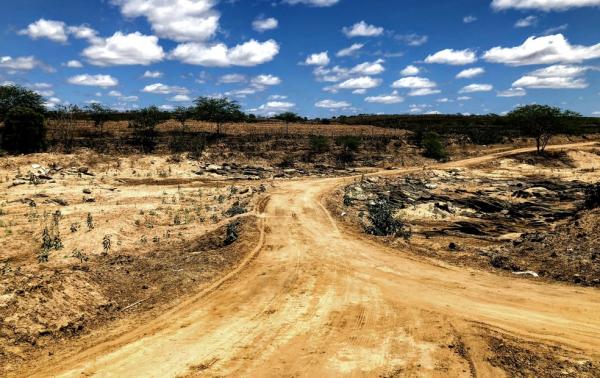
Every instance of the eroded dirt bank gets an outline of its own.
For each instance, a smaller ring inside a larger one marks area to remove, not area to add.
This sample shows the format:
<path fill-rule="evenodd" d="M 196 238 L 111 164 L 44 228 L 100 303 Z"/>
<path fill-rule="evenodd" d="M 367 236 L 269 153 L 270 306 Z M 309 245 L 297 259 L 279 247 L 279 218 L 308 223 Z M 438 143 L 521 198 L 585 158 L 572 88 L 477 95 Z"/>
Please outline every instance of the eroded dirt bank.
<path fill-rule="evenodd" d="M 552 152 L 543 157 L 532 154 L 518 154 L 471 167 L 421 171 L 398 177 L 365 177 L 337 191 L 329 206 L 344 224 L 374 235 L 386 234 L 385 222 L 397 222 L 398 231 L 380 239 L 399 250 L 410 250 L 417 254 L 445 260 L 461 266 L 471 266 L 525 277 L 564 281 L 589 286 L 600 286 L 600 243 L 595 230 L 600 218 L 600 210 L 586 205 L 586 192 L 600 181 L 600 149 L 592 149 Z M 399 232 L 404 233 L 405 238 L 392 237 Z M 382 223 L 374 228 L 374 222 Z"/>

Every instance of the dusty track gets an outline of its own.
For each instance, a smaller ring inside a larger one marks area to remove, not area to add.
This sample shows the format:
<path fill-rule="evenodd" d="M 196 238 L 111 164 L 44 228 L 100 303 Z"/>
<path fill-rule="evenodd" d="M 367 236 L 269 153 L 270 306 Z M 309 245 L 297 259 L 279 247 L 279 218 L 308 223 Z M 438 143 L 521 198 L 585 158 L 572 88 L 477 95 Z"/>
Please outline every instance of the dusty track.
<path fill-rule="evenodd" d="M 138 325 L 130 332 L 88 348 L 75 355 L 54 355 L 52 364 L 33 374 L 40 376 L 79 376 L 83 373 L 101 376 L 146 376 L 164 377 L 190 374 L 228 376 L 377 376 L 398 372 L 410 376 L 445 376 L 494 375 L 501 373 L 487 363 L 483 353 L 485 346 L 475 330 L 483 326 L 530 340 L 558 345 L 600 359 L 600 294 L 597 290 L 555 284 L 549 285 L 521 279 L 512 280 L 484 272 L 457 268 L 392 251 L 357 234 L 340 230 L 321 203 L 322 198 L 334 189 L 354 178 L 310 179 L 283 183 L 272 193 L 262 212 L 261 237 L 256 250 L 237 271 L 148 324 Z M 466 166 L 529 150 L 520 149 L 442 165 L 444 168 Z M 468 347 L 468 353 L 457 353 L 445 345 L 458 339 Z M 590 144 L 554 145 L 551 149 L 583 147 Z M 411 170 L 397 170 L 382 174 L 403 174 Z"/>

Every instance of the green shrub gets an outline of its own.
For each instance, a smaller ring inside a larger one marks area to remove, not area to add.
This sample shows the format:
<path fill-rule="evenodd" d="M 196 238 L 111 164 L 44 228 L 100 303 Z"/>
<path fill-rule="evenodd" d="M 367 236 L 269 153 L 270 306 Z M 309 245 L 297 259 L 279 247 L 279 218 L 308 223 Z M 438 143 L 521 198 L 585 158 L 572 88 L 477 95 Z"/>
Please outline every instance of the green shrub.
<path fill-rule="evenodd" d="M 338 162 L 343 165 L 351 163 L 355 160 L 355 154 L 359 149 L 362 143 L 361 138 L 356 136 L 342 136 L 337 138 L 336 139 L 336 144 L 342 148 L 341 152 L 336 156 Z"/>
<path fill-rule="evenodd" d="M 6 150 L 13 153 L 32 153 L 44 150 L 46 146 L 46 129 L 44 123 L 44 118 L 42 114 L 28 108 L 18 107 L 8 112 L 5 121 L 4 133 L 2 143 L 2 147 Z"/>
<path fill-rule="evenodd" d="M 429 132 L 422 138 L 422 145 L 424 149 L 424 156 L 435 159 L 440 161 L 448 159 L 448 154 L 443 143 L 443 141 L 439 134 L 433 132 Z"/>
<path fill-rule="evenodd" d="M 325 152 L 329 151 L 329 143 L 326 137 L 324 136 L 317 135 L 314 135 L 310 136 L 309 144 L 310 152 L 313 154 L 325 153 Z"/>
<path fill-rule="evenodd" d="M 239 237 L 239 226 L 242 224 L 238 221 L 234 221 L 236 222 L 229 223 L 227 227 L 226 233 L 226 237 L 224 241 L 224 245 L 227 246 L 233 244 Z"/>

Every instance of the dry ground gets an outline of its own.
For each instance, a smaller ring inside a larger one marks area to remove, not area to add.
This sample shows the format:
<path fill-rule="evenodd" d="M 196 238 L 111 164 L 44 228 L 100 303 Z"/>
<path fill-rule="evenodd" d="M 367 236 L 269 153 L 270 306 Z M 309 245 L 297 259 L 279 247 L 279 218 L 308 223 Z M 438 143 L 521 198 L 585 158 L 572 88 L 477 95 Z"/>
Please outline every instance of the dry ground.
<path fill-rule="evenodd" d="M 98 326 L 134 312 L 141 312 L 186 296 L 189 291 L 234 269 L 246 255 L 249 243 L 241 241 L 224 246 L 228 225 L 237 220 L 236 232 L 251 241 L 256 232 L 255 207 L 259 198 L 269 188 L 269 183 L 227 181 L 213 177 L 201 179 L 193 172 L 198 169 L 197 163 L 185 160 L 174 165 L 165 157 L 132 156 L 116 158 L 85 152 L 74 155 L 41 154 L 3 159 L 0 169 L 3 196 L 0 205 L 0 242 L 4 246 L 0 261 L 0 353 L 3 369 L 14 369 L 41 348 L 84 334 Z M 47 251 L 42 247 L 45 230 L 49 235 L 51 244 Z M 48 252 L 48 262 L 38 262 Z"/>
<path fill-rule="evenodd" d="M 184 162 L 161 175 L 169 165 L 164 157 L 127 158 L 116 168 L 113 162 L 62 161 L 66 157 L 35 156 L 7 161 L 2 176 L 8 197 L 1 220 L 6 221 L 4 243 L 11 243 L 2 272 L 4 311 L 12 317 L 2 316 L 4 372 L 13 375 L 42 376 L 320 376 L 600 376 L 600 308 L 597 289 L 519 279 L 449 264 L 385 245 L 338 221 L 325 208 L 325 199 L 338 189 L 361 178 L 303 178 L 235 183 L 202 179 L 190 175 L 194 163 Z M 23 173 L 36 163 L 49 167 L 55 158 L 64 167 L 86 167 L 94 176 L 53 173 L 54 182 L 8 188 L 17 169 Z M 38 325 L 58 327 L 74 312 L 101 319 L 85 306 L 68 308 L 68 303 L 91 303 L 96 306 L 112 301 L 116 310 L 100 306 L 93 309 L 115 314 L 96 325 L 82 322 L 81 338 L 63 333 L 73 326 L 49 334 Z M 48 264 L 37 264 L 42 227 L 53 222 L 56 209 L 62 210 L 59 225 L 64 248 L 50 253 Z M 453 169 L 485 176 L 490 164 L 510 157 L 513 152 L 502 152 L 432 167 L 437 173 Z M 252 212 L 240 220 L 239 240 L 227 247 L 222 246 L 230 219 L 222 213 L 238 201 Z M 413 175 L 424 168 L 418 167 L 367 175 L 377 177 Z M 90 260 L 83 262 L 64 255 L 66 251 L 84 246 Z M 104 235 L 111 235 L 112 245 L 107 257 L 102 255 Z M 23 330 L 35 340 L 14 340 L 12 330 Z M 60 273 L 60 280 L 41 279 L 47 270 Z M 86 214 L 93 213 L 94 229 L 86 230 Z M 80 222 L 82 227 L 71 234 L 69 224 Z M 589 147 L 583 144 L 562 147 L 566 149 Z M 26 316 L 25 308 L 36 309 L 31 317 Z M 177 226 L 174 215 L 186 220 Z M 107 284 L 112 277 L 117 277 L 116 285 Z M 24 304 L 17 312 L 14 303 Z M 137 309 L 138 314 L 121 314 Z"/>
<path fill-rule="evenodd" d="M 600 216 L 600 210 L 591 211 L 583 209 L 585 187 L 600 181 L 600 149 L 594 147 L 585 149 L 549 152 L 544 158 L 533 154 L 522 154 L 508 157 L 472 167 L 446 170 L 428 170 L 401 177 L 371 177 L 352 184 L 337 192 L 336 199 L 331 206 L 337 214 L 343 214 L 342 221 L 359 229 L 367 230 L 371 224 L 369 218 L 369 205 L 383 200 L 389 202 L 395 217 L 405 223 L 413 233 L 409 241 L 395 238 L 385 240 L 400 250 L 412 249 L 419 254 L 446 260 L 458 265 L 505 271 L 509 274 L 564 281 L 585 285 L 600 286 L 600 241 L 595 232 Z"/>

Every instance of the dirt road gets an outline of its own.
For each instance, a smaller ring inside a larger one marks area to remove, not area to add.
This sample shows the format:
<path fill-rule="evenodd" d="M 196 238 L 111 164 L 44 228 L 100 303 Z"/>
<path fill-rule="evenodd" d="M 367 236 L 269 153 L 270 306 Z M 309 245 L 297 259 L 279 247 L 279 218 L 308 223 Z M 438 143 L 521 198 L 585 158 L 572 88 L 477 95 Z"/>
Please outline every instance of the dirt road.
<path fill-rule="evenodd" d="M 329 179 L 311 179 L 282 183 L 272 192 L 261 216 L 262 237 L 256 250 L 241 268 L 229 277 L 148 324 L 139 325 L 132 331 L 69 356 L 54 355 L 54 362 L 35 373 L 39 376 L 72 376 L 89 375 L 111 377 L 123 376 L 166 377 L 191 375 L 222 376 L 380 376 L 398 374 L 405 376 L 490 376 L 503 374 L 486 360 L 482 329 L 497 330 L 523 339 L 558 345 L 600 359 L 600 291 L 593 289 L 507 278 L 484 272 L 454 267 L 390 250 L 357 234 L 340 230 L 322 204 L 322 197 L 353 178 Z M 521 149 L 447 164 L 445 168 L 474 164 L 525 151 Z M 550 147 L 554 149 L 586 146 L 579 144 Z M 383 174 L 403 174 L 409 170 L 399 170 Z"/>

